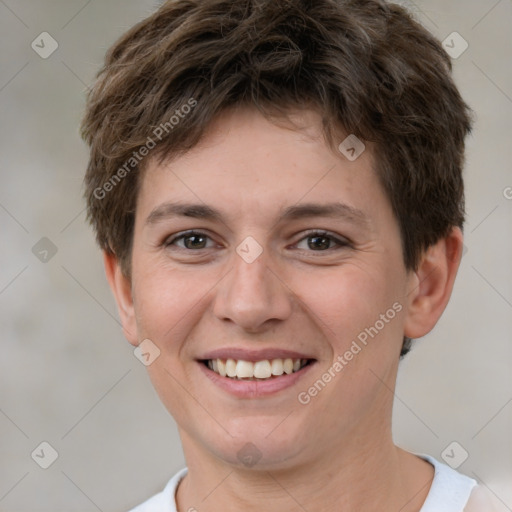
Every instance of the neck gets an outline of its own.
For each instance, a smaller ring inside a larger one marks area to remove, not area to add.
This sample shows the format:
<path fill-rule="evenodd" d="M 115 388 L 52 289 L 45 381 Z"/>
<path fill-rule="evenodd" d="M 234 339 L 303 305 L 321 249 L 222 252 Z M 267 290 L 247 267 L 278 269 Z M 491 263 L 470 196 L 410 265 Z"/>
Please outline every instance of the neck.
<path fill-rule="evenodd" d="M 320 510 L 327 512 L 352 511 L 382 512 L 386 511 L 419 512 L 428 494 L 434 473 L 433 466 L 394 445 L 389 429 L 381 429 L 381 435 L 362 437 L 354 433 L 349 442 L 339 442 L 337 446 L 330 446 L 325 453 L 287 468 L 242 468 L 227 464 L 205 452 L 184 432 L 180 432 L 189 472 L 179 485 L 176 498 L 179 512 L 197 509 L 206 512 L 247 510 L 245 511 Z"/>

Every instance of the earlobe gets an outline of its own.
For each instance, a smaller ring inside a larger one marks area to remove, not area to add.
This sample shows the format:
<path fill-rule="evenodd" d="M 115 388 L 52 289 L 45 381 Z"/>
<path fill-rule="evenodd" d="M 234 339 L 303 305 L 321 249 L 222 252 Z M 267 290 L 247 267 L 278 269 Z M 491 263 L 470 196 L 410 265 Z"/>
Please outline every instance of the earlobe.
<path fill-rule="evenodd" d="M 103 256 L 104 266 L 107 279 L 116 301 L 125 337 L 132 345 L 137 346 L 138 342 L 137 331 L 134 310 L 132 293 L 130 280 L 123 274 L 119 261 L 116 256 L 112 253 L 104 251 Z"/>
<path fill-rule="evenodd" d="M 408 297 L 408 308 L 405 320 L 404 335 L 414 339 L 424 336 L 433 329 L 447 305 L 450 298 L 462 255 L 463 243 L 463 234 L 459 227 L 454 227 L 448 236 L 426 250 L 417 269 L 411 276 Z"/>

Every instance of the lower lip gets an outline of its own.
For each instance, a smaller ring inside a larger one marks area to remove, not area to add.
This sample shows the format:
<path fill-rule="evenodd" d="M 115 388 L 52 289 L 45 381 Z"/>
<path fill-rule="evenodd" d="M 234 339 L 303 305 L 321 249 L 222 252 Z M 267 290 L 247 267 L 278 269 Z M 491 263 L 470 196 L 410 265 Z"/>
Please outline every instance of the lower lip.
<path fill-rule="evenodd" d="M 284 374 L 278 377 L 259 381 L 253 381 L 239 380 L 227 377 L 223 377 L 210 369 L 202 362 L 198 363 L 205 375 L 215 384 L 224 390 L 237 397 L 242 398 L 256 398 L 271 395 L 287 388 L 291 387 L 315 365 L 316 361 L 310 363 L 298 371 L 291 374 Z"/>

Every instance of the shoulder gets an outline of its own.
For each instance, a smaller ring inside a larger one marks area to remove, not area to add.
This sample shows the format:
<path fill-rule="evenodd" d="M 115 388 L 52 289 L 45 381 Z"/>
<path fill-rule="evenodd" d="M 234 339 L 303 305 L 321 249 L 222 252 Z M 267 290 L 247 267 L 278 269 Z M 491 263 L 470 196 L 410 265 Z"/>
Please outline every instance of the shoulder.
<path fill-rule="evenodd" d="M 163 490 L 129 511 L 130 512 L 176 512 L 176 503 L 175 494 L 179 483 L 186 474 L 189 469 L 185 468 L 177 472 L 169 481 Z"/>
<path fill-rule="evenodd" d="M 416 454 L 416 455 L 430 463 L 434 467 L 435 473 L 429 492 L 420 512 L 439 512 L 440 509 L 444 512 L 464 512 L 471 494 L 477 483 L 474 479 L 457 471 L 451 467 L 426 454 Z"/>
<path fill-rule="evenodd" d="M 463 512 L 497 512 L 492 502 L 490 493 L 486 488 L 480 485 L 478 485 L 473 488 L 470 497 L 465 508 L 464 508 Z"/>
<path fill-rule="evenodd" d="M 141 504 L 131 509 L 129 512 L 151 512 L 162 511 L 169 512 L 173 510 L 165 507 L 165 502 L 164 495 L 163 491 L 153 496 Z"/>

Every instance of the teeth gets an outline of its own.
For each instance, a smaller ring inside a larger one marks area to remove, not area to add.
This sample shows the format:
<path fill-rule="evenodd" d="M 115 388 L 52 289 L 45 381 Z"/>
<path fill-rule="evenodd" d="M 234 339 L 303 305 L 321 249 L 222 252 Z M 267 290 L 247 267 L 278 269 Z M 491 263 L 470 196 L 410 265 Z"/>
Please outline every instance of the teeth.
<path fill-rule="evenodd" d="M 224 377 L 229 377 L 239 379 L 247 379 L 251 380 L 260 379 L 267 379 L 285 374 L 290 374 L 299 370 L 307 363 L 307 359 L 295 359 L 288 358 L 282 359 L 265 360 L 254 362 L 242 360 L 227 359 L 225 361 L 221 359 L 209 360 L 207 364 L 210 369 Z"/>
<path fill-rule="evenodd" d="M 283 374 L 284 372 L 282 359 L 273 359 L 271 363 L 271 371 L 273 375 L 279 376 Z"/>
<path fill-rule="evenodd" d="M 241 378 L 246 378 L 253 377 L 254 375 L 254 367 L 253 363 L 242 360 L 238 360 L 238 361 L 236 365 L 236 377 Z"/>
<path fill-rule="evenodd" d="M 263 360 L 265 361 L 259 361 L 253 364 L 253 375 L 254 377 L 263 379 L 270 378 L 272 374 L 270 362 L 267 360 Z"/>
<path fill-rule="evenodd" d="M 226 373 L 228 377 L 236 377 L 236 366 L 237 364 L 235 360 L 231 359 L 227 359 L 226 364 Z"/>
<path fill-rule="evenodd" d="M 218 372 L 221 376 L 226 377 L 227 373 L 226 372 L 226 365 L 224 361 L 217 358 Z"/>

